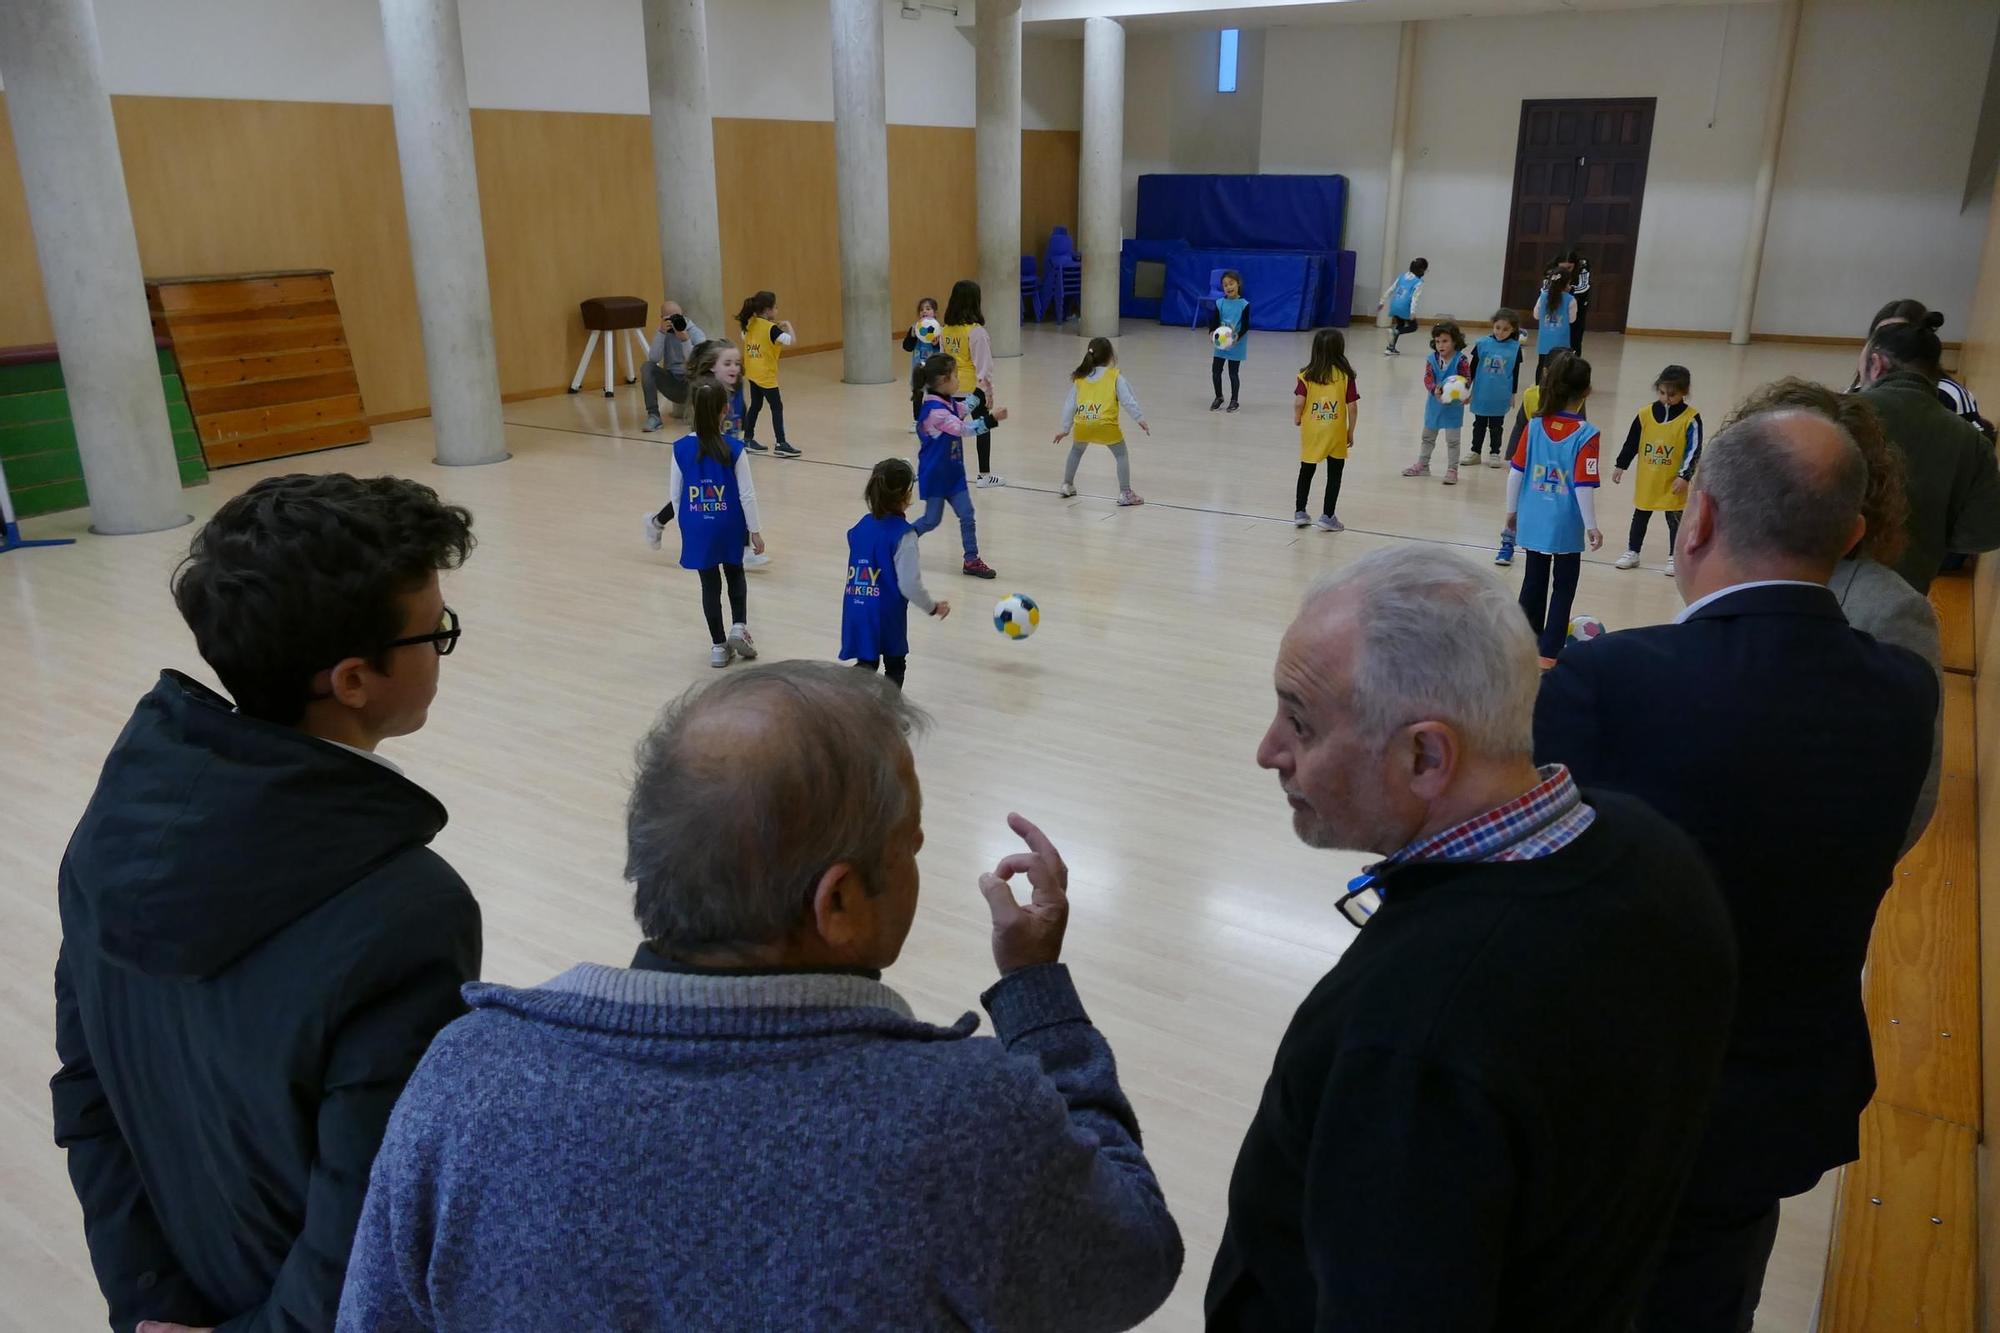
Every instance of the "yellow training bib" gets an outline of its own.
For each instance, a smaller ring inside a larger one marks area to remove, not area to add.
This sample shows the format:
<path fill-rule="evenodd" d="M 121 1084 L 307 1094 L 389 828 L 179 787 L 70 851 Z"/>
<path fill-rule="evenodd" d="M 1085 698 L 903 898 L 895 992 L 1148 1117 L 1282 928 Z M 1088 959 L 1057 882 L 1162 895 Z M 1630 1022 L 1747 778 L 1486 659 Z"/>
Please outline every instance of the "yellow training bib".
<path fill-rule="evenodd" d="M 780 346 L 774 339 L 775 325 L 762 315 L 751 318 L 744 330 L 743 364 L 744 378 L 767 390 L 778 386 L 778 365 Z"/>
<path fill-rule="evenodd" d="M 1348 456 L 1351 415 L 1347 401 L 1348 377 L 1335 368 L 1329 382 L 1322 384 L 1306 380 L 1301 372 L 1299 382 L 1305 386 L 1305 411 L 1300 423 L 1300 462 L 1317 463 L 1329 458 L 1344 459 Z"/>
<path fill-rule="evenodd" d="M 1636 470 L 1634 495 L 1634 508 L 1655 511 L 1676 511 L 1685 509 L 1686 496 L 1673 493 L 1672 485 L 1685 460 L 1689 430 L 1698 413 L 1691 403 L 1686 403 L 1682 412 L 1666 423 L 1658 422 L 1651 408 L 1642 410 L 1637 417 L 1640 430 L 1639 453 L 1635 461 Z"/>
<path fill-rule="evenodd" d="M 1114 444 L 1123 442 L 1120 424 L 1120 409 L 1117 391 L 1119 371 L 1107 368 L 1098 378 L 1075 381 L 1076 409 L 1072 424 L 1072 435 L 1075 442 L 1081 444 Z"/>
<path fill-rule="evenodd" d="M 971 394 L 977 386 L 976 372 L 971 350 L 971 331 L 976 326 L 969 324 L 943 324 L 939 332 L 939 346 L 941 351 L 952 356 L 957 364 L 959 394 Z"/>

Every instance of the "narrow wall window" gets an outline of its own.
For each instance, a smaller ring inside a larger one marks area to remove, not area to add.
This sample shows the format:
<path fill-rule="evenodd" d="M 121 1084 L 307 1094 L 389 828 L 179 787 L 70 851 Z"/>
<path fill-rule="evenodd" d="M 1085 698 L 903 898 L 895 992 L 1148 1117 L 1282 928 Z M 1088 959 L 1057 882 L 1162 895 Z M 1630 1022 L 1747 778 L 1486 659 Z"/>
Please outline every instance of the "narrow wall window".
<path fill-rule="evenodd" d="M 1235 93 L 1238 87 L 1237 65 L 1239 29 L 1230 28 L 1220 30 L 1219 57 L 1217 80 L 1217 93 Z"/>

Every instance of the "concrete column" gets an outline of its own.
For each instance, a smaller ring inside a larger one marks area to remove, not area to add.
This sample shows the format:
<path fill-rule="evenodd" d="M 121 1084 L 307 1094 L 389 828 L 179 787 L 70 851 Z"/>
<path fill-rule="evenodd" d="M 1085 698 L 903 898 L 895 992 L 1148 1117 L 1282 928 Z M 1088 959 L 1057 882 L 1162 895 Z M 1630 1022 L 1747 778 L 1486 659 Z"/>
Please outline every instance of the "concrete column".
<path fill-rule="evenodd" d="M 1379 292 L 1394 283 L 1404 270 L 1400 233 L 1408 139 L 1415 74 L 1415 61 L 1418 25 L 1414 20 L 1400 22 L 1399 58 L 1387 186 L 1387 200 Z M 1392 318 L 1385 308 L 1377 317 L 1378 327 L 1387 327 Z"/>
<path fill-rule="evenodd" d="M 449 466 L 491 463 L 506 459 L 485 252 L 456 0 L 380 0 L 394 120 L 422 333 L 437 463 Z"/>
<path fill-rule="evenodd" d="M 883 22 L 880 0 L 831 0 L 835 154 L 843 309 L 844 381 L 857 384 L 888 383 L 896 378 L 891 337 L 888 182 Z"/>
<path fill-rule="evenodd" d="M 977 241 L 983 305 L 994 356 L 1013 357 L 1021 355 L 1020 278 L 1022 191 L 1022 49 L 1021 0 L 980 0 L 976 17 L 976 127 Z"/>
<path fill-rule="evenodd" d="M 1753 192 L 1752 213 L 1741 263 L 1736 306 L 1730 339 L 1732 344 L 1743 345 L 1749 342 L 1786 115 L 1801 18 L 1802 0 L 1781 0 L 1778 40 L 1773 72 L 1768 86 L 1763 140 L 1758 171 Z"/>
<path fill-rule="evenodd" d="M 1125 30 L 1117 20 L 1093 17 L 1085 20 L 1084 40 L 1082 130 L 1080 138 L 1079 245 L 1083 258 L 1080 334 L 1086 337 L 1118 336 L 1124 125 Z"/>
<path fill-rule="evenodd" d="M 657 205 L 665 295 L 680 302 L 689 319 L 713 337 L 724 336 L 726 312 L 721 287 L 721 254 L 715 183 L 717 178 L 709 94 L 704 0 L 642 0 Z"/>
<path fill-rule="evenodd" d="M 90 0 L 5 0 L 0 5 L 0 70 L 49 312 L 53 323 L 95 531 L 109 535 L 159 531 L 186 522 L 122 164 Z"/>

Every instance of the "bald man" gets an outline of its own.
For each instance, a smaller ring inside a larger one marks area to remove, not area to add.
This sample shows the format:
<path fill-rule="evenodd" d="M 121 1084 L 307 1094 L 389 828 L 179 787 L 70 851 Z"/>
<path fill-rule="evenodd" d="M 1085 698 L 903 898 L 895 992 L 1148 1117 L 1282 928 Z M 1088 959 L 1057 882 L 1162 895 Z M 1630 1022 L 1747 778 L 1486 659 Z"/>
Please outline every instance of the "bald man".
<path fill-rule="evenodd" d="M 1783 1199 L 1808 1191 L 1823 1173 L 1858 1156 L 1858 1117 L 1874 1090 L 1874 1068 L 1859 982 L 1868 940 L 1928 769 L 1939 687 L 1923 659 L 1850 628 L 1827 582 L 1838 560 L 1861 537 L 1866 464 L 1842 426 L 1815 413 L 1778 410 L 1745 417 L 1710 441 L 1691 489 L 1677 547 L 1677 582 L 1688 606 L 1674 623 L 1615 633 L 1563 658 L 1543 679 L 1534 720 L 1537 759 L 1567 764 L 1582 783 L 1639 796 L 1695 839 L 1714 870 L 1735 924 L 1740 952 L 1739 998 L 1721 1085 L 1668 1252 L 1637 1326 L 1644 1333 L 1741 1333 L 1751 1327 Z"/>

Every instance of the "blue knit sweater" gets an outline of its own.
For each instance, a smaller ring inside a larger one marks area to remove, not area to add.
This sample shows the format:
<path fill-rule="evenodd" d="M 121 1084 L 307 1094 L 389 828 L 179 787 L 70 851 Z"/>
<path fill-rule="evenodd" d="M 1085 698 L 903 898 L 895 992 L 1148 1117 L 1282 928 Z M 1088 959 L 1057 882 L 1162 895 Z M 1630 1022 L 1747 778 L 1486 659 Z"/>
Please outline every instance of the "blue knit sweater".
<path fill-rule="evenodd" d="M 464 989 L 473 1012 L 442 1031 L 401 1096 L 375 1164 L 337 1324 L 356 1333 L 420 1330 L 1115 1330 L 1138 1324 L 1168 1297 L 1184 1254 L 1104 1040 L 1088 1021 L 1065 968 L 1051 964 L 1008 975 L 982 997 L 1000 1040 L 975 1038 L 975 1015 L 943 1028 L 916 1021 L 899 995 L 880 982 L 853 975 L 707 976 L 582 965 L 533 990 L 474 983 Z"/>

